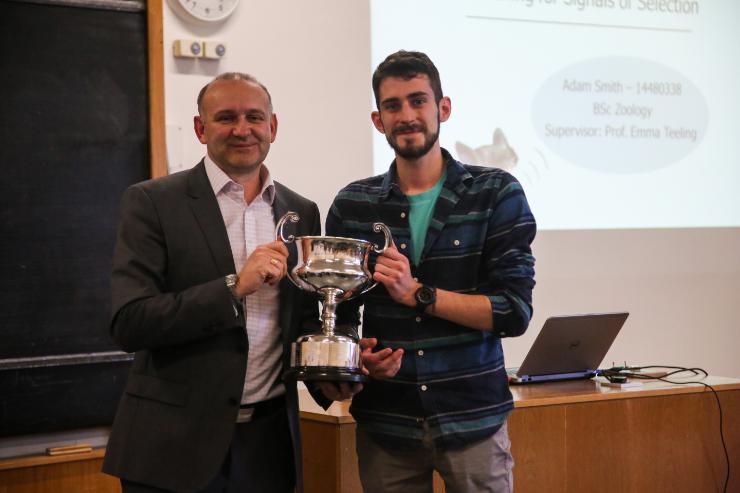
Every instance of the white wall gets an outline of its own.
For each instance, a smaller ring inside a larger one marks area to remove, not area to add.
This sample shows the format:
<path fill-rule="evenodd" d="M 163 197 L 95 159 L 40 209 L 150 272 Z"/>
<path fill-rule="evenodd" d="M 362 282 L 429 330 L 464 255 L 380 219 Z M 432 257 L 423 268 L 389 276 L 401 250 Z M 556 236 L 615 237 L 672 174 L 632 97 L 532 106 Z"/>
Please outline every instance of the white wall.
<path fill-rule="evenodd" d="M 557 314 L 627 310 L 630 316 L 603 363 L 656 364 L 701 367 L 716 375 L 740 377 L 739 339 L 738 332 L 740 317 L 740 229 L 721 229 L 573 231 L 544 231 L 539 233 L 534 245 L 537 284 L 534 295 L 535 316 L 530 330 L 522 337 L 504 342 L 508 363 L 520 363 L 546 316 Z"/>
<path fill-rule="evenodd" d="M 260 79 L 269 87 L 280 122 L 277 140 L 266 161 L 277 179 L 316 201 L 324 216 L 336 191 L 351 180 L 372 175 L 372 151 L 369 8 L 367 0 L 334 0 L 254 2 L 243 0 L 234 15 L 218 28 L 195 26 L 178 19 L 167 4 L 164 10 L 166 116 L 168 128 L 168 149 L 174 165 L 192 165 L 205 153 L 191 131 L 197 92 L 212 76 L 225 71 L 247 71 Z M 700 366 L 717 375 L 740 377 L 737 330 L 740 319 L 740 229 L 697 229 L 693 230 L 541 231 L 533 247 L 537 258 L 537 286 L 535 292 L 535 317 L 529 332 L 522 337 L 504 342 L 509 365 L 519 364 L 547 315 L 624 310 L 632 313 L 604 363 L 659 364 Z M 228 43 L 228 57 L 218 62 L 174 60 L 171 53 L 172 40 L 180 38 L 216 39 Z"/>
<path fill-rule="evenodd" d="M 221 26 L 200 26 L 184 21 L 174 14 L 166 0 L 164 8 L 165 84 L 165 110 L 171 168 L 191 167 L 205 154 L 205 148 L 196 139 L 192 129 L 192 117 L 197 113 L 196 96 L 201 87 L 221 72 L 240 71 L 252 74 L 269 88 L 279 123 L 277 136 L 266 162 L 275 178 L 300 193 L 316 201 L 323 214 L 329 207 L 336 191 L 358 177 L 372 174 L 369 82 L 371 74 L 369 46 L 369 6 L 367 1 L 323 0 L 310 2 L 286 1 L 257 2 L 242 0 L 235 13 Z M 172 54 L 172 41 L 180 38 L 224 41 L 227 45 L 227 56 L 219 61 L 175 59 Z"/>

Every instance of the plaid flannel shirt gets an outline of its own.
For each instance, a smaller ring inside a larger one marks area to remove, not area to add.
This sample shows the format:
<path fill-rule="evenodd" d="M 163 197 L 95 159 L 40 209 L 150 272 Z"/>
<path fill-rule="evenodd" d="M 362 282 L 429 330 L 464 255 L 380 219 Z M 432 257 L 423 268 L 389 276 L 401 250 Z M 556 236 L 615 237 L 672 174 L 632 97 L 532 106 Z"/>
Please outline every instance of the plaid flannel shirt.
<path fill-rule="evenodd" d="M 508 387 L 501 338 L 522 335 L 532 316 L 532 290 L 534 286 L 534 260 L 530 246 L 536 232 L 536 224 L 521 186 L 513 176 L 499 169 L 464 165 L 455 160 L 443 148 L 447 177 L 434 209 L 419 265 L 412 265 L 412 274 L 422 283 L 458 293 L 486 295 L 490 301 L 493 331 L 474 330 L 427 314 L 420 315 L 413 309 L 394 302 L 381 284 L 362 297 L 338 305 L 338 322 L 358 326 L 360 322 L 359 306 L 364 303 L 362 337 L 377 337 L 380 347 L 405 348 L 401 369 L 393 379 L 368 381 L 363 391 L 354 397 L 351 412 L 359 426 L 389 442 L 411 443 L 429 432 L 439 448 L 457 448 L 487 437 L 496 431 L 513 408 L 513 399 Z M 353 182 L 338 193 L 327 217 L 325 234 L 379 242 L 378 234 L 372 231 L 372 223 L 379 221 L 389 226 L 398 250 L 410 258 L 409 202 L 398 186 L 395 161 L 385 174 Z"/>

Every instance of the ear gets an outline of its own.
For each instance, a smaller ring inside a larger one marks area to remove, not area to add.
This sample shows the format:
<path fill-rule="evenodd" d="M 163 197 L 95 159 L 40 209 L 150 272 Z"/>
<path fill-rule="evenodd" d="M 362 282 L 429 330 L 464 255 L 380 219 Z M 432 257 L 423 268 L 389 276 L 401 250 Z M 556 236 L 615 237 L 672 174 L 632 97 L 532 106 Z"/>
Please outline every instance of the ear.
<path fill-rule="evenodd" d="M 270 123 L 270 130 L 271 132 L 270 143 L 274 143 L 276 137 L 278 125 L 278 120 L 276 114 L 272 113 L 274 114 L 271 114 Z"/>
<path fill-rule="evenodd" d="M 199 141 L 203 144 L 207 143 L 205 136 L 205 127 L 204 123 L 202 119 L 199 115 L 195 115 L 193 119 L 195 133 Z"/>
<path fill-rule="evenodd" d="M 449 97 L 445 96 L 440 100 L 438 107 L 439 111 L 439 117 L 441 123 L 447 121 L 451 114 L 451 101 Z"/>
<path fill-rule="evenodd" d="M 472 164 L 476 165 L 478 162 L 476 154 L 474 150 L 463 143 L 459 141 L 455 143 L 455 147 L 458 155 L 458 160 L 465 163 Z"/>
<path fill-rule="evenodd" d="M 457 151 L 457 155 L 460 161 L 472 164 L 477 164 L 475 157 L 475 152 L 472 148 L 467 146 L 461 142 L 455 142 L 455 150 Z"/>
<path fill-rule="evenodd" d="M 500 128 L 496 128 L 493 134 L 493 138 L 492 142 L 494 146 L 504 146 L 508 145 L 508 141 L 503 133 Z"/>
<path fill-rule="evenodd" d="M 373 111 L 371 114 L 371 119 L 375 127 L 380 133 L 385 134 L 385 129 L 383 124 L 381 118 L 379 111 Z"/>

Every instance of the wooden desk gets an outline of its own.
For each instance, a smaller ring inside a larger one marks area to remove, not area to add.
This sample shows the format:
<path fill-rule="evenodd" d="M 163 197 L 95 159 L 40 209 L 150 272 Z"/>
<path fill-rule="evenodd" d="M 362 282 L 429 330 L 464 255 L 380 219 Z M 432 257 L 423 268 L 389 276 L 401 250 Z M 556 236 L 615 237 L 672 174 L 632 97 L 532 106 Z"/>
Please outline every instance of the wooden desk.
<path fill-rule="evenodd" d="M 305 493 L 325 493 L 358 492 L 362 491 L 359 481 L 355 448 L 355 423 L 349 412 L 349 401 L 336 402 L 326 411 L 316 404 L 307 390 L 299 391 L 300 422 L 303 445 L 304 485 Z"/>
<path fill-rule="evenodd" d="M 120 488 L 118 479 L 100 472 L 105 449 L 101 448 L 85 453 L 62 456 L 47 456 L 43 455 L 0 460 L 0 493 L 48 493 L 71 492 L 120 493 Z"/>
<path fill-rule="evenodd" d="M 515 461 L 515 489 L 517 493 L 599 492 L 634 493 L 675 492 L 698 493 L 721 491 L 726 469 L 719 433 L 719 413 L 714 395 L 700 386 L 679 386 L 656 382 L 632 389 L 601 388 L 593 380 L 512 387 L 516 407 L 508 422 Z M 325 413 L 304 390 L 300 395 L 306 493 L 360 493 L 355 450 L 355 424 L 348 412 L 349 403 L 336 403 Z M 114 493 L 120 491 L 117 479 L 99 472 L 104 450 L 98 449 L 89 453 L 66 457 L 28 457 L 0 460 L 0 493 L 82 491 Z M 705 382 L 716 387 L 722 405 L 725 438 L 732 463 L 729 492 L 740 493 L 740 380 L 710 376 Z M 443 492 L 444 488 L 437 477 L 434 491 Z"/>
<path fill-rule="evenodd" d="M 515 464 L 514 472 L 516 493 L 539 492 L 685 492 L 689 493 L 721 491 L 726 473 L 726 465 L 719 432 L 719 412 L 715 396 L 701 385 L 674 385 L 651 381 L 638 388 L 618 389 L 603 387 L 591 380 L 512 387 L 515 400 L 515 410 L 508 421 Z M 304 473 L 307 493 L 330 492 L 359 492 L 354 444 L 354 423 L 348 412 L 348 403 L 335 403 L 325 414 L 305 392 L 301 396 L 301 423 L 304 435 Z M 728 488 L 728 492 L 740 492 L 740 379 L 709 377 L 703 381 L 715 388 L 722 404 L 724 432 L 733 471 Z M 445 491 L 438 480 L 434 491 Z"/>

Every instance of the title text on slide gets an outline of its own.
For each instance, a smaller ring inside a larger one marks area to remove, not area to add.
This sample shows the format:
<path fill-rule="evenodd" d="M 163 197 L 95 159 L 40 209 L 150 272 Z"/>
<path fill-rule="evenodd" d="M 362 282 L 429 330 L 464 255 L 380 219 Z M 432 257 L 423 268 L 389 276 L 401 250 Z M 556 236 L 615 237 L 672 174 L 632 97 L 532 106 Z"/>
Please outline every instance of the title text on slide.
<path fill-rule="evenodd" d="M 648 12 L 654 12 L 670 14 L 699 15 L 699 0 L 519 0 L 528 7 L 534 7 L 538 5 L 563 5 L 569 7 L 574 7 L 581 11 L 588 9 L 610 9 L 633 10 Z"/>

